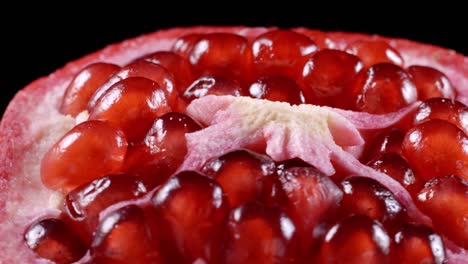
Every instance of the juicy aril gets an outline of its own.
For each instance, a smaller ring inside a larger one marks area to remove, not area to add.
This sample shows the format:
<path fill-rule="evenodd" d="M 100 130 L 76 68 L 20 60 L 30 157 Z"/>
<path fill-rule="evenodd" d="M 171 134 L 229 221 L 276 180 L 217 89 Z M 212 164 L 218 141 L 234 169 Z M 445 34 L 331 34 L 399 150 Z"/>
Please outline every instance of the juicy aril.
<path fill-rule="evenodd" d="M 36 81 L 18 93 L 5 112 L 0 129 L 0 257 L 2 263 L 390 263 L 468 263 L 468 114 L 468 59 L 450 50 L 404 40 L 345 33 L 328 33 L 300 28 L 291 30 L 234 27 L 230 28 L 200 27 L 161 31 L 115 45 L 71 63 L 49 76 Z"/>

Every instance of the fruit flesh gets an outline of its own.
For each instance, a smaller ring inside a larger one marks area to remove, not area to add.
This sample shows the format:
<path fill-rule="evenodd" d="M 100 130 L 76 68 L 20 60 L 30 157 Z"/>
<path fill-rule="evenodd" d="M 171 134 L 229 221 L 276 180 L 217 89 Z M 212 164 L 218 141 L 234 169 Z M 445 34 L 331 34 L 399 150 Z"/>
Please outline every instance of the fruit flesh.
<path fill-rule="evenodd" d="M 37 210 L 38 206 L 49 208 L 55 208 L 57 203 L 43 201 L 51 201 L 51 194 L 36 182 L 30 183 L 17 179 L 16 175 L 25 175 L 26 179 L 34 179 L 33 170 L 21 171 L 25 167 L 34 167 L 34 165 L 24 166 L 24 164 L 34 163 L 35 155 L 39 155 L 45 151 L 57 138 L 74 125 L 75 120 L 59 115 L 55 108 L 60 94 L 64 91 L 65 87 L 76 71 L 89 63 L 97 60 L 97 55 L 85 58 L 50 77 L 36 82 L 21 92 L 10 106 L 5 114 L 1 126 L 1 152 L 3 159 L 0 165 L 1 178 L 0 221 L 13 216 L 12 224 L 25 226 L 26 219 L 43 212 Z M 449 51 L 445 51 L 429 46 L 424 46 L 414 50 L 410 47 L 415 44 L 407 41 L 397 41 L 395 45 L 402 54 L 408 64 L 420 63 L 440 66 L 458 88 L 467 82 L 468 70 L 468 62 L 466 58 Z M 184 35 L 183 31 L 174 30 L 143 37 L 139 40 L 146 44 L 135 49 L 121 46 L 113 46 L 102 52 L 101 57 L 107 61 L 119 64 L 124 64 L 137 57 L 156 49 L 168 49 L 177 36 Z M 24 209 L 14 214 L 19 205 L 14 203 L 6 205 L 6 200 L 15 201 L 16 193 L 7 190 L 23 188 L 27 194 L 37 187 L 38 188 L 32 197 L 38 202 L 31 205 L 31 211 Z M 347 35 L 343 33 L 328 34 L 337 47 L 343 47 L 354 39 L 363 37 L 359 35 Z M 191 30 L 195 32 L 215 31 L 236 32 L 250 32 L 240 28 L 221 29 L 217 28 L 200 28 Z M 17 248 L 19 253 L 16 257 L 23 257 L 33 262 L 33 256 L 23 250 L 22 244 L 14 243 L 9 248 Z M 0 232 L 11 238 L 4 241 L 16 241 L 15 234 L 10 231 L 11 223 L 0 227 Z M 47 114 L 52 117 L 48 122 L 31 122 Z M 459 100 L 466 103 L 468 98 L 464 96 L 468 91 L 459 90 Z M 434 55 L 436 61 L 428 61 L 424 57 L 429 57 L 428 53 Z M 34 145 L 32 140 L 36 141 L 38 137 L 43 137 L 42 143 Z M 0 246 L 1 252 L 7 246 L 3 241 Z M 253 28 L 252 32 L 258 33 L 265 30 Z M 458 70 L 456 64 L 463 65 Z M 20 111 L 28 112 L 27 116 Z M 43 102 L 38 105 L 36 100 Z M 55 128 L 51 133 L 50 128 Z M 425 52 L 427 56 L 421 56 Z"/>

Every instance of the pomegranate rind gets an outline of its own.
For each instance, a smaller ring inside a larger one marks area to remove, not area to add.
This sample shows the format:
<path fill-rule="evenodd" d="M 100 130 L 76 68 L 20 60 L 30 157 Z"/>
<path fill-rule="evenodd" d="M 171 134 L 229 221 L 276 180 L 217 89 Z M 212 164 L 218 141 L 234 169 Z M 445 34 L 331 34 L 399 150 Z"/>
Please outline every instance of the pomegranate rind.
<path fill-rule="evenodd" d="M 241 34 L 250 39 L 268 30 L 264 28 L 224 27 L 207 27 L 179 28 L 159 31 L 115 44 L 70 63 L 46 77 L 36 80 L 17 93 L 6 109 L 0 124 L 0 233 L 2 237 L 0 244 L 0 261 L 6 263 L 50 263 L 49 261 L 37 258 L 26 246 L 23 241 L 23 233 L 28 223 L 45 215 L 58 215 L 57 207 L 61 204 L 63 196 L 44 187 L 40 181 L 39 172 L 39 164 L 44 154 L 52 144 L 75 124 L 76 120 L 69 116 L 63 116 L 58 111 L 61 98 L 69 82 L 77 72 L 87 65 L 99 61 L 123 65 L 143 55 L 160 50 L 167 50 L 178 37 L 190 33 L 228 32 Z M 431 45 L 423 44 L 407 40 L 340 32 L 325 33 L 327 47 L 342 49 L 349 43 L 358 39 L 379 39 L 387 41 L 401 53 L 405 61 L 405 66 L 417 64 L 433 67 L 445 73 L 451 80 L 458 92 L 458 101 L 468 104 L 468 83 L 468 58 L 454 51 Z M 468 253 L 464 250 L 456 254 L 449 252 L 450 263 L 461 263 L 466 260 Z M 296 30 L 306 32 L 310 30 L 301 28 Z"/>

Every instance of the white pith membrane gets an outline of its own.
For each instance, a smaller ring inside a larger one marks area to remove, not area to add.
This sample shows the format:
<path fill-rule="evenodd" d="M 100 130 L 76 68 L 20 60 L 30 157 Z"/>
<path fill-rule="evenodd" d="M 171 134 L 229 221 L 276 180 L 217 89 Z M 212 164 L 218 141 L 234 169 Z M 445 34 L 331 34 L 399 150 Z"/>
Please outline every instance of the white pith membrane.
<path fill-rule="evenodd" d="M 193 102 L 187 110 L 188 114 L 196 120 L 209 126 L 200 131 L 187 135 L 189 152 L 181 169 L 197 169 L 211 156 L 218 156 L 230 150 L 245 146 L 259 138 L 264 138 L 267 142 L 267 154 L 275 160 L 299 157 L 318 168 L 329 176 L 335 171 L 331 162 L 340 164 L 352 173 L 376 179 L 393 192 L 397 198 L 407 209 L 410 216 L 422 223 L 431 224 L 430 220 L 419 212 L 404 188 L 395 180 L 360 163 L 355 156 L 364 142 L 359 132 L 367 129 L 388 127 L 400 119 L 409 108 L 396 113 L 380 116 L 309 105 L 293 106 L 283 103 L 277 103 L 245 98 L 221 97 L 209 96 Z M 0 175 L 0 190 L 6 201 L 0 201 L 0 233 L 3 237 L 0 241 L 0 263 L 52 263 L 47 260 L 38 258 L 24 245 L 23 234 L 25 229 L 33 220 L 47 216 L 56 216 L 59 212 L 58 208 L 63 201 L 63 195 L 45 188 L 42 184 L 39 174 L 42 157 L 51 145 L 77 123 L 84 120 L 82 116 L 76 120 L 68 116 L 61 115 L 57 110 L 61 97 L 71 77 L 53 81 L 56 86 L 45 94 L 40 105 L 35 101 L 26 99 L 26 111 L 22 114 L 28 118 L 27 126 L 17 128 L 30 136 L 17 146 L 16 153 L 22 153 L 22 157 L 16 157 L 17 163 L 9 165 L 14 173 L 6 177 Z M 468 87 L 467 77 L 451 68 L 446 68 L 430 58 L 421 58 L 414 51 L 404 52 L 399 49 L 408 65 L 428 65 L 440 69 L 449 76 L 457 88 Z M 96 59 L 123 65 L 142 54 L 155 51 L 153 42 L 141 40 L 145 47 L 132 43 L 116 54 L 103 54 L 101 58 Z M 449 263 L 465 263 L 468 258 L 468 251 L 446 243 Z M 116 204 L 102 212 L 101 218 L 112 210 L 134 202 L 139 203 L 147 203 L 153 192 L 136 201 L 124 202 Z M 165 40 L 158 39 L 157 46 L 159 50 L 169 49 L 174 39 Z M 460 90 L 458 100 L 468 104 L 468 89 Z M 346 43 L 333 42 L 336 48 L 343 49 Z M 79 263 L 85 263 L 89 255 L 83 258 Z M 17 96 L 30 96 L 20 92 Z M 207 150 L 212 151 L 210 156 L 206 156 Z M 51 74 L 50 79 L 56 78 Z"/>

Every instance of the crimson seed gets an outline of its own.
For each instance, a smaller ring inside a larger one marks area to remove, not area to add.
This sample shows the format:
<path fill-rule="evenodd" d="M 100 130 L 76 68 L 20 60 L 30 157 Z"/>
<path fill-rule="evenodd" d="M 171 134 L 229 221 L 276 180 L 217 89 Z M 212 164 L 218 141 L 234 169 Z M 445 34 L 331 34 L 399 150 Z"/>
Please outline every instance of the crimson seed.
<path fill-rule="evenodd" d="M 165 51 L 159 51 L 145 56 L 141 59 L 149 62 L 163 66 L 166 69 L 174 76 L 176 87 L 179 93 L 182 94 L 188 85 L 194 81 L 195 75 L 189 61 L 185 58 L 173 52 Z"/>
<path fill-rule="evenodd" d="M 350 86 L 351 82 L 363 67 L 361 60 L 357 57 L 342 51 L 336 50 L 327 49 L 316 52 L 306 63 L 302 71 L 302 78 L 300 79 L 304 86 L 304 90 L 306 97 L 308 103 L 332 106 L 332 107 L 349 108 L 349 101 L 347 98 L 350 94 Z"/>
<path fill-rule="evenodd" d="M 184 114 L 175 112 L 169 112 L 155 119 L 152 126 L 145 137 L 142 142 L 129 147 L 124 166 L 124 171 L 138 175 L 146 184 L 151 189 L 162 183 L 173 174 L 182 163 L 187 152 L 186 140 L 185 135 L 201 129 L 200 125 L 188 116 Z"/>
<path fill-rule="evenodd" d="M 391 63 L 400 66 L 402 66 L 404 62 L 402 57 L 400 53 L 386 42 L 378 40 L 358 40 L 348 45 L 346 51 L 359 57 L 363 61 L 365 66 L 369 67 L 375 64 L 382 63 Z"/>
<path fill-rule="evenodd" d="M 257 37 L 252 43 L 249 51 L 247 55 L 249 64 L 247 67 L 251 67 L 250 73 L 254 79 L 264 75 L 269 76 L 286 76 L 290 78 L 295 79 L 300 76 L 302 67 L 307 57 L 315 52 L 318 48 L 314 42 L 306 36 L 289 30 L 274 30 L 265 33 Z"/>
<path fill-rule="evenodd" d="M 365 71 L 359 73 L 353 83 L 353 97 L 355 100 L 354 110 L 367 112 L 374 114 L 383 114 L 396 111 L 416 101 L 417 99 L 417 90 L 409 75 L 401 68 L 393 64 L 387 63 L 380 63 L 372 66 Z"/>
<path fill-rule="evenodd" d="M 136 142 L 142 139 L 151 126 L 154 119 L 172 110 L 170 106 L 167 98 L 162 88 L 155 82 L 145 78 L 139 77 L 131 77 L 118 82 L 109 88 L 96 102 L 95 106 L 91 109 L 89 118 L 96 120 L 103 119 L 108 121 L 112 124 L 122 129 L 130 142 Z"/>
<path fill-rule="evenodd" d="M 160 187 L 151 200 L 152 205 L 156 213 L 156 220 L 159 224 L 160 238 L 164 242 L 162 246 L 164 256 L 168 263 L 191 263 L 199 258 L 216 263 L 214 259 L 219 246 L 219 235 L 222 224 L 228 212 L 228 204 L 224 192 L 220 185 L 211 179 L 191 171 L 176 174 Z"/>
<path fill-rule="evenodd" d="M 277 207 L 271 207 L 253 203 L 250 203 L 234 209 L 230 213 L 226 225 L 222 231 L 223 237 L 221 244 L 222 248 L 220 254 L 218 263 L 228 264 L 247 263 L 245 264 L 263 263 L 268 264 L 293 262 L 296 256 L 296 229 L 294 224 L 288 216 Z"/>
<path fill-rule="evenodd" d="M 254 98 L 261 99 L 266 99 L 272 101 L 286 102 L 294 105 L 298 105 L 306 102 L 305 101 L 304 96 L 301 89 L 296 83 L 296 82 L 288 78 L 279 76 L 269 76 L 267 77 L 263 77 L 259 79 L 250 85 L 249 90 L 249 95 Z"/>
<path fill-rule="evenodd" d="M 444 244 L 442 238 L 429 227 L 417 224 L 404 224 L 395 235 L 391 251 L 391 263 L 431 263 L 438 264 L 447 263 L 447 262 Z"/>
<path fill-rule="evenodd" d="M 147 188 L 138 178 L 125 174 L 117 174 L 113 175 L 110 175 L 94 180 L 75 189 L 68 193 L 65 200 L 65 207 L 72 220 L 85 222 L 89 233 L 92 233 L 97 225 L 99 213 L 109 206 L 120 201 L 133 199 L 141 196 L 148 192 Z"/>
<path fill-rule="evenodd" d="M 323 239 L 324 231 L 328 221 L 332 219 L 337 212 L 338 207 L 343 195 L 341 191 L 329 178 L 314 167 L 293 167 L 282 170 L 279 179 L 281 183 L 281 187 L 285 194 L 286 202 L 286 210 L 294 221 L 298 232 L 301 253 L 307 255 L 312 248 L 317 246 L 317 242 Z"/>
<path fill-rule="evenodd" d="M 228 153 L 217 158 L 212 159 L 207 162 L 202 169 L 203 173 L 217 180 L 223 188 L 227 195 L 230 207 L 236 207 L 245 203 L 255 201 L 261 192 L 267 192 L 264 187 L 274 187 L 268 184 L 275 172 L 275 165 L 273 161 L 267 157 L 252 152 L 247 150 L 238 150 Z"/>
<path fill-rule="evenodd" d="M 103 85 L 106 81 L 118 71 L 120 67 L 116 65 L 107 63 L 95 63 L 89 65 L 80 71 L 69 84 L 64 94 L 60 108 L 61 113 L 76 116 L 87 108 L 88 102 L 97 89 Z"/>
<path fill-rule="evenodd" d="M 396 128 L 391 128 L 391 129 L 380 133 L 369 143 L 367 147 L 365 156 L 366 156 L 365 160 L 370 160 L 375 158 L 379 156 L 380 154 L 393 152 L 401 155 L 401 145 L 403 141 L 405 134 L 403 130 Z"/>
<path fill-rule="evenodd" d="M 116 173 L 120 171 L 127 151 L 127 141 L 123 132 L 105 121 L 90 120 L 82 123 L 76 126 L 68 132 L 58 141 L 53 146 L 45 155 L 41 164 L 41 178 L 44 185 L 52 189 L 57 190 L 69 191 L 92 180 L 102 177 L 108 174 Z"/>
<path fill-rule="evenodd" d="M 223 95 L 242 96 L 246 95 L 245 90 L 236 82 L 232 80 L 221 77 L 211 76 L 206 76 L 200 78 L 196 80 L 187 88 L 183 94 L 183 98 L 189 102 L 195 99 L 200 98 L 207 95 Z"/>
<path fill-rule="evenodd" d="M 468 180 L 468 170 L 464 169 L 468 166 L 468 137 L 464 132 L 454 125 L 444 120 L 434 119 L 417 125 L 407 132 L 402 144 L 402 153 L 417 176 L 427 181 L 433 178 L 453 174 L 457 175 Z"/>
<path fill-rule="evenodd" d="M 414 65 L 415 66 L 410 66 L 407 70 L 416 86 L 418 91 L 418 95 L 420 100 L 425 100 L 430 98 L 434 98 L 441 97 L 449 99 L 454 99 L 456 94 L 455 95 L 455 90 L 450 81 L 443 73 L 435 69 L 430 67 Z"/>
<path fill-rule="evenodd" d="M 134 205 L 130 205 L 114 211 L 102 219 L 97 229 L 90 249 L 92 258 L 95 263 L 112 264 L 128 263 L 129 259 L 133 263 L 141 264 L 152 263 L 156 264 L 161 263 L 160 255 L 155 242 L 155 237 L 151 234 L 147 218 L 146 220 L 144 210 Z"/>
<path fill-rule="evenodd" d="M 318 258 L 318 263 L 348 263 L 352 264 L 371 263 L 380 264 L 385 263 L 389 263 L 389 257 L 391 240 L 384 227 L 377 221 L 363 215 L 352 215 L 340 221 L 328 231 L 322 244 Z"/>
<path fill-rule="evenodd" d="M 340 208 L 340 213 L 344 216 L 355 214 L 360 214 L 365 215 L 384 224 L 388 228 L 394 227 L 399 221 L 403 220 L 406 215 L 405 209 L 398 201 L 393 194 L 393 193 L 376 181 L 370 178 L 353 176 L 355 177 L 349 177 L 340 183 L 343 191 L 343 197 Z"/>
<path fill-rule="evenodd" d="M 187 58 L 189 53 L 193 47 L 198 41 L 202 36 L 202 34 L 187 34 L 177 39 L 174 43 L 172 47 L 172 51 L 181 56 Z"/>
<path fill-rule="evenodd" d="M 468 198 L 468 181 L 462 179 L 454 175 L 431 179 L 418 194 L 416 201 L 417 206 L 432 219 L 435 229 L 448 237 L 452 241 L 468 250 L 468 232 L 466 218 L 468 214 L 468 203 L 466 202 Z"/>
<path fill-rule="evenodd" d="M 177 94 L 174 77 L 167 69 L 160 65 L 143 60 L 138 60 L 125 66 L 115 74 L 105 83 L 98 89 L 96 91 L 90 99 L 87 109 L 91 112 L 92 110 L 103 95 L 105 93 L 114 85 L 118 82 L 133 77 L 145 78 L 153 81 L 161 88 L 171 107 L 175 107 L 177 104 Z"/>
<path fill-rule="evenodd" d="M 85 253 L 86 249 L 84 244 L 80 239 L 77 234 L 62 221 L 58 219 L 49 218 L 39 221 L 31 225 L 25 232 L 24 236 L 26 244 L 39 256 L 59 264 L 66 264 L 74 262 L 80 259 Z"/>
<path fill-rule="evenodd" d="M 225 33 L 214 33 L 210 34 L 206 34 L 200 37 L 191 50 L 188 55 L 188 59 L 200 75 L 214 75 L 228 78 L 239 79 L 241 76 L 244 63 L 245 52 L 247 45 L 247 40 L 243 37 L 235 34 Z"/>
<path fill-rule="evenodd" d="M 432 119 L 438 119 L 446 121 L 451 123 L 461 129 L 466 133 L 468 132 L 468 107 L 461 103 L 457 101 L 444 98 L 432 98 L 422 102 L 414 112 L 412 113 L 413 117 L 413 125 L 416 125 Z"/>
<path fill-rule="evenodd" d="M 399 154 L 392 152 L 384 153 L 377 157 L 367 163 L 368 166 L 380 172 L 384 173 L 388 175 L 399 182 L 403 186 L 413 195 L 420 191 L 423 185 L 422 180 L 418 177 L 416 177 L 406 160 L 402 158 Z"/>

